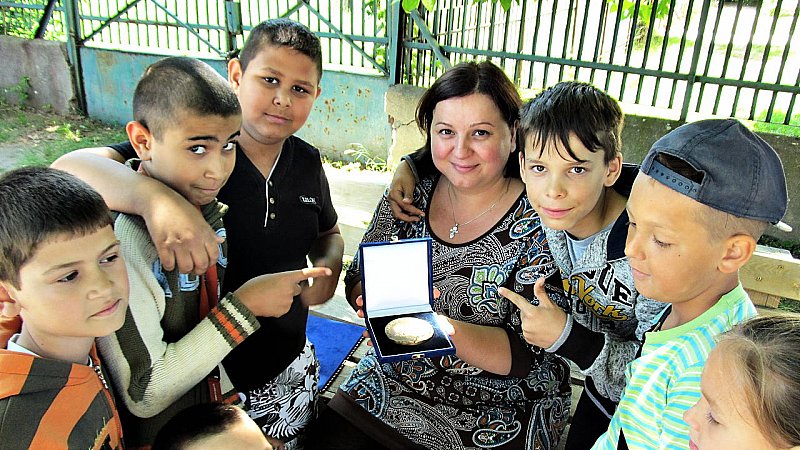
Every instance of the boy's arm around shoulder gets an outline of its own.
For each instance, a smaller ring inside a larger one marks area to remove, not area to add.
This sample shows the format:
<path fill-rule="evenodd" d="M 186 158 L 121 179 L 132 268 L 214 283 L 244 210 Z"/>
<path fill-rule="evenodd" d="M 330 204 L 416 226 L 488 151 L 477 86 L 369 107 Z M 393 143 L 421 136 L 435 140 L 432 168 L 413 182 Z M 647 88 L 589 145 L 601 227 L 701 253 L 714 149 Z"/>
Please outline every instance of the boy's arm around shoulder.
<path fill-rule="evenodd" d="M 121 242 L 121 250 L 127 266 L 130 283 L 129 307 L 123 327 L 114 334 L 97 340 L 101 355 L 111 374 L 119 395 L 133 414 L 142 417 L 150 417 L 160 412 L 204 379 L 233 348 L 258 329 L 259 325 L 255 315 L 233 295 L 228 295 L 182 338 L 175 342 L 166 342 L 162 326 L 167 296 L 152 270 L 159 259 L 140 218 L 122 215 L 117 219 L 115 231 Z"/>
<path fill-rule="evenodd" d="M 175 191 L 156 180 L 139 174 L 122 164 L 124 160 L 122 155 L 110 147 L 100 147 L 76 150 L 60 157 L 51 166 L 71 173 L 84 181 L 100 193 L 111 210 L 144 217 L 163 266 L 171 271 L 176 266 L 181 273 L 203 274 L 211 264 L 216 263 L 219 253 L 219 239 L 197 209 Z"/>

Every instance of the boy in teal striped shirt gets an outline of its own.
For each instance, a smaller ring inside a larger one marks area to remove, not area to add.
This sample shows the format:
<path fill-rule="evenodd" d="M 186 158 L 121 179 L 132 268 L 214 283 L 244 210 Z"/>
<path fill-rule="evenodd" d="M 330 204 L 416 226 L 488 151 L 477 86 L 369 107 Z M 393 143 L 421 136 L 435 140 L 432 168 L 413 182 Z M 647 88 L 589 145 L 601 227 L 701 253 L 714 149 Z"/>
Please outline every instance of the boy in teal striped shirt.
<path fill-rule="evenodd" d="M 704 120 L 679 127 L 657 141 L 645 157 L 633 187 L 627 206 L 630 222 L 625 252 L 629 259 L 637 290 L 644 296 L 671 304 L 646 335 L 641 355 L 628 366 L 626 388 L 608 429 L 594 445 L 593 449 L 686 449 L 689 445 L 688 426 L 681 417 L 700 397 L 700 376 L 707 357 L 719 335 L 734 325 L 756 315 L 756 310 L 739 282 L 738 271 L 751 257 L 758 239 L 769 223 L 778 224 L 785 214 L 788 202 L 785 177 L 780 159 L 769 145 L 735 120 Z"/>

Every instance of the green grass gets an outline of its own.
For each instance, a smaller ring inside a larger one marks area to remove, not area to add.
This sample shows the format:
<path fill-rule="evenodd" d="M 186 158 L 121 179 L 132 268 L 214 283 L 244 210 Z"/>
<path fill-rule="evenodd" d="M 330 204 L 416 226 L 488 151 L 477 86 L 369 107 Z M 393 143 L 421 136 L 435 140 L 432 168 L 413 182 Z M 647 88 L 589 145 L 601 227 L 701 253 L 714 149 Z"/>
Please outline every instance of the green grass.
<path fill-rule="evenodd" d="M 55 114 L 0 102 L 0 145 L 17 147 L 21 153 L 18 166 L 48 165 L 60 156 L 73 150 L 81 148 L 101 146 L 127 140 L 123 126 L 106 124 L 77 115 L 60 116 Z"/>

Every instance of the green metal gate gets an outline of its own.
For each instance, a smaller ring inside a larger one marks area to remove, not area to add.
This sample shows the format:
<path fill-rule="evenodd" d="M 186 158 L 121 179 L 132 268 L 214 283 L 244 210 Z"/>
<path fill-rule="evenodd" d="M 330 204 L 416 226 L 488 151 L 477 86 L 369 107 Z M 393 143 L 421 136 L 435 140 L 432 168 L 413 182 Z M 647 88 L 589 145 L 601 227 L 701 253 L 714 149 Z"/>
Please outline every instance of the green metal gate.
<path fill-rule="evenodd" d="M 267 18 L 287 17 L 308 25 L 322 40 L 325 68 L 388 77 L 388 82 L 427 86 L 450 65 L 470 59 L 490 59 L 504 68 L 526 96 L 561 80 L 578 79 L 596 84 L 620 100 L 626 112 L 684 120 L 702 116 L 728 116 L 779 125 L 800 126 L 796 103 L 800 88 L 800 32 L 797 28 L 800 2 L 783 0 L 521 0 L 505 12 L 498 2 L 466 0 L 437 0 L 435 9 L 402 12 L 399 1 L 389 0 L 191 0 L 51 0 L 0 1 L 0 32 L 25 12 L 32 13 L 29 29 L 34 30 L 49 7 L 53 11 L 48 36 L 66 40 L 78 76 L 80 64 L 78 49 L 85 46 L 157 54 L 178 54 L 221 59 L 242 43 L 252 26 Z"/>

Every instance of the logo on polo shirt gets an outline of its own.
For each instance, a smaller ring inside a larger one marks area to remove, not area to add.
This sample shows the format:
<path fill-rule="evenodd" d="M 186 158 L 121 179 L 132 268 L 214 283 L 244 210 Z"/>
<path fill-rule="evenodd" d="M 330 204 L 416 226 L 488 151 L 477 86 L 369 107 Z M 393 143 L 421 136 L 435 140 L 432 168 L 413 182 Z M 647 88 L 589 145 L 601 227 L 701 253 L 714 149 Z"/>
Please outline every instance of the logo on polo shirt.
<path fill-rule="evenodd" d="M 317 203 L 316 199 L 317 198 L 300 195 L 299 198 L 302 203 L 307 204 L 316 205 Z"/>

